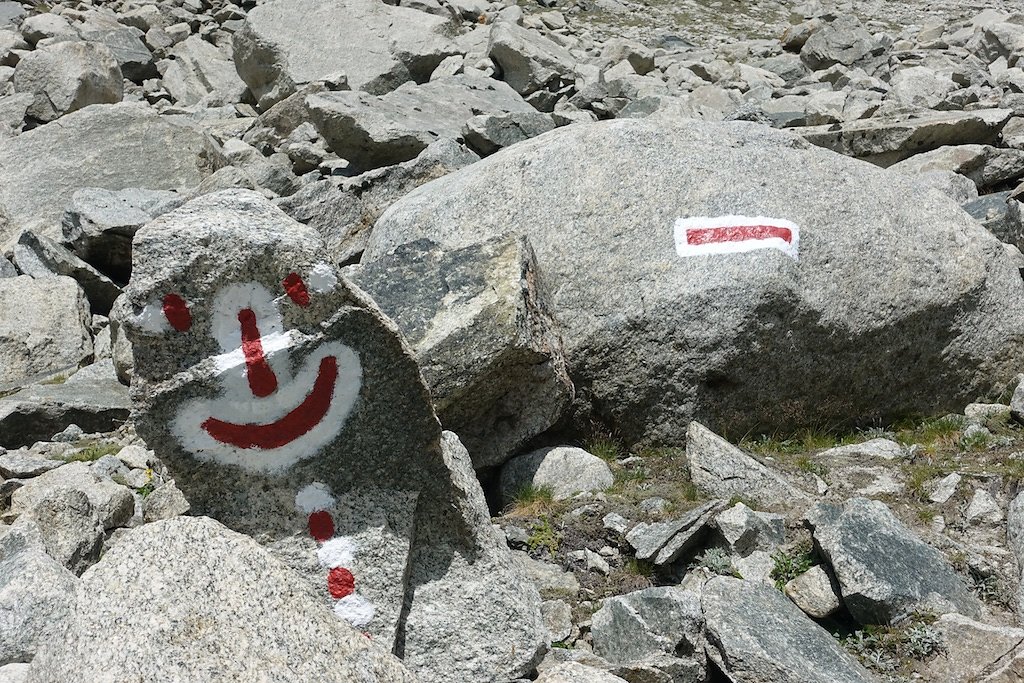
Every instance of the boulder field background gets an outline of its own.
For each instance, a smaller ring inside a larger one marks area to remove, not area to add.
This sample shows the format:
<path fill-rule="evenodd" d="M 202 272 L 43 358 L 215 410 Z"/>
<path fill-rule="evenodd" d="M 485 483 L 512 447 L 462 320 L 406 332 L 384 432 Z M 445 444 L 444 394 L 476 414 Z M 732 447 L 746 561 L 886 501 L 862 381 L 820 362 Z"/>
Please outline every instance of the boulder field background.
<path fill-rule="evenodd" d="M 1018 681 L 1024 679 L 1024 15 L 1016 2 L 756 2 L 589 0 L 156 0 L 18 2 L 0 1 L 0 683 L 171 680 L 756 683 L 834 681 Z"/>

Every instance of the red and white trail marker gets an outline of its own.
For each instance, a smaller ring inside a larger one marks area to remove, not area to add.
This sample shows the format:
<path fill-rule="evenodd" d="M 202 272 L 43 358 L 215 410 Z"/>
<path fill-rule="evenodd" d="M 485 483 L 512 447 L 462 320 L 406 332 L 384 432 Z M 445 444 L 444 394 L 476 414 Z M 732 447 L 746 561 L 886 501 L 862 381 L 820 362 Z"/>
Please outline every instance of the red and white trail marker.
<path fill-rule="evenodd" d="M 799 247 L 799 227 L 793 222 L 779 218 L 736 216 L 678 218 L 674 226 L 676 250 L 679 256 L 685 257 L 703 255 L 746 252 L 761 249 L 777 249 L 797 260 Z"/>

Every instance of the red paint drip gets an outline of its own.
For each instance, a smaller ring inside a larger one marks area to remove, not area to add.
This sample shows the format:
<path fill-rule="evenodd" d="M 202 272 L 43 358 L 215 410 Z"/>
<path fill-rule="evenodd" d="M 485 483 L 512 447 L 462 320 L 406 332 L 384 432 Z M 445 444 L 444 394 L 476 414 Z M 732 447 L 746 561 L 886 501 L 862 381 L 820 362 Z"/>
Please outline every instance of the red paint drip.
<path fill-rule="evenodd" d="M 202 423 L 202 427 L 211 437 L 220 442 L 246 449 L 254 448 L 267 449 L 275 448 L 288 444 L 308 432 L 324 418 L 330 406 L 338 373 L 336 357 L 328 356 L 321 360 L 318 375 L 312 390 L 299 406 L 277 421 L 267 424 L 239 424 L 227 422 L 211 417 Z"/>
<path fill-rule="evenodd" d="M 304 282 L 298 274 L 292 272 L 283 280 L 283 286 L 287 294 L 295 303 L 301 307 L 305 307 L 309 305 L 310 301 L 310 297 Z"/>
<path fill-rule="evenodd" d="M 246 308 L 241 310 L 237 316 L 241 327 L 242 348 L 247 366 L 247 375 L 250 388 L 253 394 L 258 397 L 267 397 L 277 389 L 277 381 L 276 376 L 266 360 L 263 349 L 255 314 L 251 309 Z"/>
<path fill-rule="evenodd" d="M 162 299 L 162 308 L 165 316 L 169 323 L 175 330 L 183 332 L 190 329 L 192 322 L 191 314 L 185 301 L 177 294 L 169 293 Z"/>
<path fill-rule="evenodd" d="M 350 570 L 342 567 L 337 567 L 331 569 L 328 575 L 328 588 L 332 596 L 336 599 L 340 599 L 352 594 L 354 591 L 355 579 Z"/>
<path fill-rule="evenodd" d="M 331 515 L 325 511 L 316 511 L 309 515 L 308 522 L 308 528 L 311 536 L 319 542 L 323 542 L 334 536 L 334 524 Z"/>
<path fill-rule="evenodd" d="M 740 226 L 709 228 L 687 228 L 687 244 L 694 245 L 727 242 L 736 242 L 748 240 L 755 240 L 774 238 L 780 238 L 788 243 L 792 243 L 792 231 L 788 228 L 771 225 L 751 225 L 747 226 Z"/>

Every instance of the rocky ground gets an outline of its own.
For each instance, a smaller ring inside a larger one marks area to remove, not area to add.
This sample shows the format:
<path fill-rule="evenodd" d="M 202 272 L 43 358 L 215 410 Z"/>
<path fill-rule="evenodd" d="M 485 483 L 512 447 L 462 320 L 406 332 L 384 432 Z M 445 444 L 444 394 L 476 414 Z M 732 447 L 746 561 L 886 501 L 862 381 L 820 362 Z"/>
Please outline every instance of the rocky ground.
<path fill-rule="evenodd" d="M 0 683 L 107 680 L 432 681 L 1015 681 L 1024 679 L 1024 494 L 1024 24 L 1012 1 L 806 3 L 421 0 L 0 1 L 0 666 Z M 750 250 L 717 249 L 688 235 L 722 228 L 743 233 Z"/>

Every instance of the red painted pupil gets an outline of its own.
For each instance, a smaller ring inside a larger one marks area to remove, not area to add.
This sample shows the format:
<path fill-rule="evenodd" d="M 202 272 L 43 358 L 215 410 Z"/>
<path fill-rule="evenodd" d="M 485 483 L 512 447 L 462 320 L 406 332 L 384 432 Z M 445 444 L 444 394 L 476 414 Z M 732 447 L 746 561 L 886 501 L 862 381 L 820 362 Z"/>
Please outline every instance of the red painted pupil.
<path fill-rule="evenodd" d="M 342 567 L 331 568 L 328 577 L 328 588 L 333 598 L 340 599 L 352 594 L 354 590 L 355 579 L 350 570 Z"/>
<path fill-rule="evenodd" d="M 298 274 L 292 272 L 283 280 L 283 287 L 290 298 L 298 305 L 302 307 L 308 306 L 310 302 L 310 297 L 304 282 Z"/>
<path fill-rule="evenodd" d="M 323 542 L 330 539 L 334 534 L 334 524 L 331 515 L 325 511 L 317 511 L 309 515 L 308 522 L 308 526 L 310 534 L 316 541 Z"/>
<path fill-rule="evenodd" d="M 191 314 L 186 303 L 179 295 L 171 293 L 166 295 L 162 301 L 163 312 L 170 325 L 176 330 L 183 332 L 190 329 L 192 322 Z"/>

